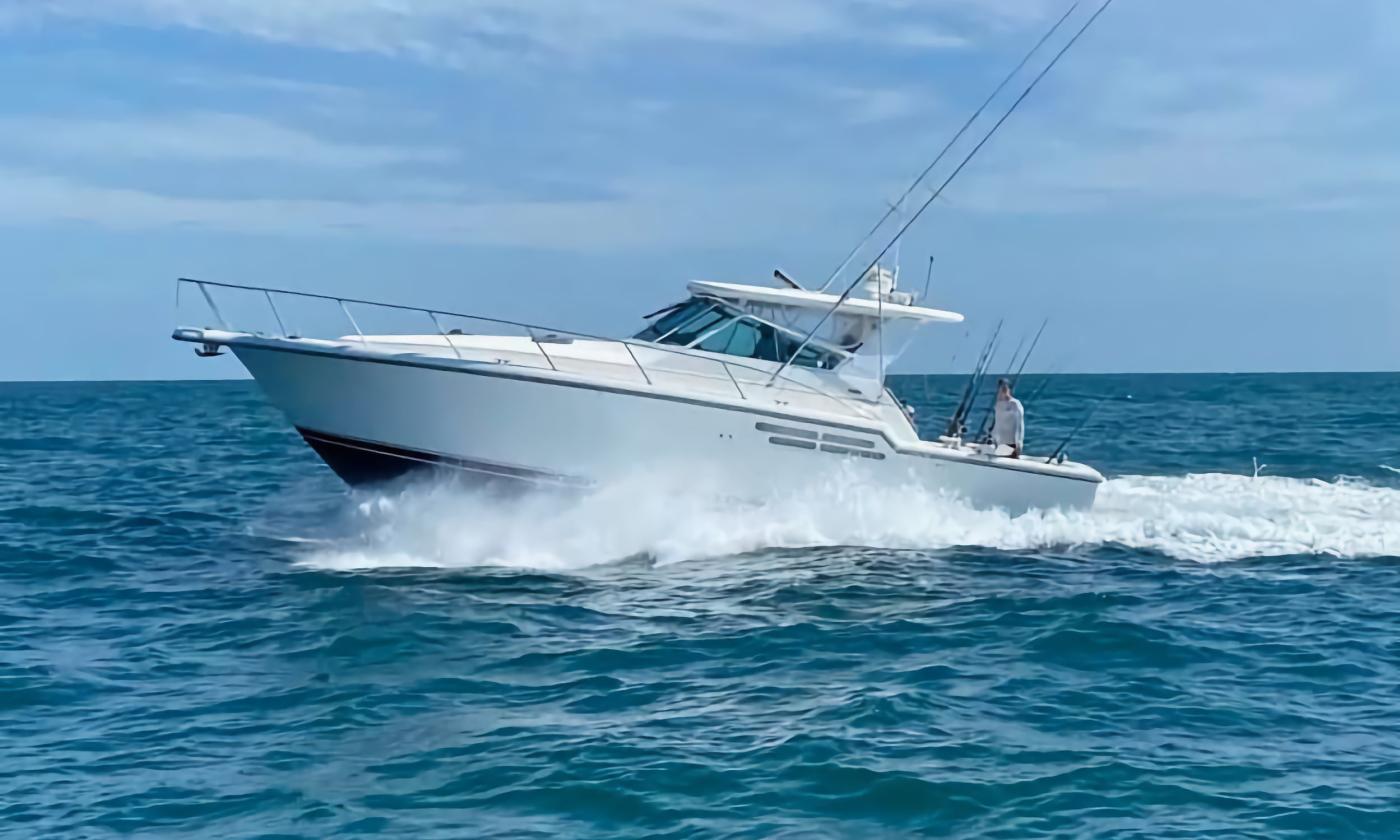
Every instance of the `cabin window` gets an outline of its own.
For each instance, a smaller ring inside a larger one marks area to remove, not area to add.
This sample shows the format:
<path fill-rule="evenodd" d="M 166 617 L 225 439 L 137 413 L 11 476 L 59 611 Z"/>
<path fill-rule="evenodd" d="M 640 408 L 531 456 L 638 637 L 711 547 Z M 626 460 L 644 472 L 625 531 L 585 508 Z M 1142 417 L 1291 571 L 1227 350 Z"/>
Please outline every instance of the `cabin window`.
<path fill-rule="evenodd" d="M 635 339 L 643 341 L 656 341 L 671 332 L 692 318 L 713 307 L 712 302 L 696 299 L 692 299 L 684 303 L 674 306 L 664 315 L 634 336 Z"/>
<path fill-rule="evenodd" d="M 692 317 L 682 322 L 667 334 L 663 334 L 658 340 L 662 343 L 688 347 L 698 338 L 706 334 L 734 315 L 716 304 L 696 312 Z"/>
<path fill-rule="evenodd" d="M 736 319 L 729 324 L 711 333 L 696 344 L 694 348 L 710 352 L 752 358 L 757 358 L 756 352 L 761 340 L 761 335 L 758 326 L 744 319 Z"/>
<path fill-rule="evenodd" d="M 744 316 L 717 301 L 702 299 L 694 299 L 674 308 L 635 336 L 637 340 L 688 347 L 717 354 L 782 363 L 791 357 L 801 343 L 801 339 L 770 324 L 749 316 Z M 792 365 L 828 370 L 836 368 L 842 359 L 839 355 L 810 344 L 793 359 Z"/>
<path fill-rule="evenodd" d="M 705 337 L 693 346 L 705 351 L 781 363 L 791 357 L 800 344 L 800 340 L 766 323 L 748 318 L 740 318 Z M 792 361 L 792 365 L 822 369 L 834 369 L 839 362 L 839 357 L 809 344 Z"/>

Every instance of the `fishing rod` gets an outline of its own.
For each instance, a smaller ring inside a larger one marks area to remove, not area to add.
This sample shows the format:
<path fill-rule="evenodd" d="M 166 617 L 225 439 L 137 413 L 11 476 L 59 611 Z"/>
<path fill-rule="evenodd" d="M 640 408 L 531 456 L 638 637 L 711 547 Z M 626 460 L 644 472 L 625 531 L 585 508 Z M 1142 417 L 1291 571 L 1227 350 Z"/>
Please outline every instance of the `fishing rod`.
<path fill-rule="evenodd" d="M 850 262 L 926 178 L 1012 80 L 1017 76 L 1030 60 L 1074 12 L 1080 3 L 1076 1 L 1065 14 L 1043 35 L 1014 68 L 997 86 L 940 151 L 934 159 L 909 186 L 900 197 L 847 255 L 819 290 L 825 292 Z"/>
<path fill-rule="evenodd" d="M 1024 402 L 1025 403 L 1035 402 L 1047 389 L 1052 380 L 1053 376 L 1058 374 L 1059 366 L 1057 365 L 1045 374 L 1045 378 Z"/>
<path fill-rule="evenodd" d="M 1047 459 L 1045 463 L 1049 464 L 1058 458 L 1071 441 L 1087 423 L 1097 410 L 1097 408 L 1110 397 L 1106 395 L 1095 402 L 1081 420 Z"/>
<path fill-rule="evenodd" d="M 1008 379 L 1011 375 L 1011 371 L 1016 368 L 1018 358 L 1020 357 L 1021 351 L 1025 346 L 1027 337 L 1023 334 L 1012 355 L 1005 374 Z"/>
<path fill-rule="evenodd" d="M 841 306 L 868 272 L 878 264 L 894 245 L 960 174 L 1063 57 L 1115 0 L 1106 0 L 1031 81 L 1018 97 L 975 146 L 967 153 L 959 164 L 929 196 L 901 227 L 864 270 L 859 272 L 834 303 L 811 328 L 802 342 L 771 376 L 766 385 L 771 386 L 808 344 L 833 313 Z"/>
<path fill-rule="evenodd" d="M 926 299 L 931 283 L 931 279 L 935 256 L 930 255 L 927 269 L 925 286 L 918 300 L 922 303 Z"/>
<path fill-rule="evenodd" d="M 977 394 L 980 389 L 981 380 L 989 366 L 999 346 L 1000 336 L 1004 322 L 999 321 L 998 325 L 984 349 L 983 353 L 974 367 L 967 389 L 966 400 L 966 405 L 961 406 L 957 418 L 957 422 L 960 428 L 975 404 Z"/>
<path fill-rule="evenodd" d="M 975 390 L 980 376 L 992 353 L 1005 320 L 998 322 L 997 327 L 979 355 L 957 407 L 949 422 L 947 429 L 947 436 L 955 437 L 960 435 L 962 422 L 972 405 L 971 400 L 975 400 Z"/>
<path fill-rule="evenodd" d="M 1048 317 L 1043 321 L 1032 342 L 1030 347 L 1027 351 L 1025 358 L 1022 359 L 1021 364 L 1014 375 L 1011 379 L 1011 385 L 1013 392 L 1021 377 L 1027 363 L 1030 357 L 1034 351 L 1048 323 Z"/>
<path fill-rule="evenodd" d="M 970 373 L 967 384 L 963 388 L 961 396 L 953 412 L 950 416 L 945 434 L 950 437 L 958 435 L 961 415 L 964 411 L 972 386 L 977 374 L 995 337 L 995 332 L 992 337 L 984 344 Z"/>

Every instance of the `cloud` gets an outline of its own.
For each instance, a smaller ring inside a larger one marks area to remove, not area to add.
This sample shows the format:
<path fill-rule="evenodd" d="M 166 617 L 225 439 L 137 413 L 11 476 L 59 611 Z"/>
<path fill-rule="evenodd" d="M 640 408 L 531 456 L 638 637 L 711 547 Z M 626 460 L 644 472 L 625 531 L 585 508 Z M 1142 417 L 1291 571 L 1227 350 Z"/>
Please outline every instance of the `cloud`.
<path fill-rule="evenodd" d="M 173 72 L 167 80 L 174 84 L 188 87 L 212 90 L 241 90 L 282 95 L 300 100 L 321 100 L 359 103 L 365 94 L 357 88 L 338 84 L 254 73 L 216 72 L 192 68 Z"/>
<path fill-rule="evenodd" d="M 198 112 L 122 119 L 63 118 L 33 116 L 0 118 L 0 148 L 18 148 L 48 156 L 68 156 L 104 160 L 119 159 L 178 160 L 202 162 L 239 161 L 279 162 L 314 168 L 355 168 L 410 164 L 442 164 L 456 159 L 456 152 L 445 148 L 390 146 L 335 142 L 261 118 L 239 114 Z"/>
<path fill-rule="evenodd" d="M 404 57 L 433 63 L 464 66 L 507 58 L 526 61 L 544 55 L 594 55 L 628 42 L 680 41 L 750 45 L 780 45 L 814 41 L 875 41 L 922 48 L 962 47 L 965 38 L 930 27 L 925 19 L 914 19 L 904 3 L 885 0 L 688 0 L 528 0 L 300 0 L 294 3 L 259 0 L 29 0 L 29 6 L 11 17 L 36 21 L 85 21 L 149 28 L 179 28 L 235 35 L 266 41 L 335 50 Z M 1018 20 L 1039 4 L 1005 0 L 943 0 L 934 7 L 942 14 L 980 20 Z"/>
<path fill-rule="evenodd" d="M 748 182 L 716 193 L 702 177 L 688 172 L 666 173 L 612 183 L 608 197 L 568 201 L 501 199 L 473 201 L 434 192 L 402 193 L 364 200 L 333 200 L 309 198 L 238 198 L 177 196 L 140 188 L 114 187 L 61 175 L 0 167 L 0 225 L 88 224 L 115 230 L 174 230 L 189 228 L 231 233 L 292 237 L 348 235 L 473 245 L 526 247 L 556 251 L 611 252 L 702 245 L 768 244 L 791 231 L 786 221 L 802 210 L 811 218 L 812 193 L 805 180 Z"/>
<path fill-rule="evenodd" d="M 930 108 L 928 97 L 916 91 L 904 88 L 894 88 L 839 86 L 829 90 L 827 94 L 840 105 L 847 121 L 854 125 L 870 125 L 888 122 L 907 117 L 922 109 Z"/>
<path fill-rule="evenodd" d="M 889 33 L 889 40 L 893 45 L 917 49 L 957 49 L 970 46 L 971 42 L 964 36 L 952 34 L 943 30 L 923 25 L 910 25 L 893 28 Z"/>
<path fill-rule="evenodd" d="M 285 236 L 375 235 L 391 238 L 507 246 L 516 245 L 579 250 L 607 249 L 643 243 L 658 234 L 643 201 L 519 202 L 458 203 L 443 201 L 342 201 L 307 199 L 219 199 L 172 196 L 139 189 L 117 188 L 81 182 L 66 177 L 0 169 L 0 222 L 7 224 L 85 223 L 118 230 L 166 229 L 184 227 L 237 233 Z"/>
<path fill-rule="evenodd" d="M 1085 115 L 1078 121 L 1064 119 L 1065 110 L 1022 117 L 951 193 L 958 206 L 989 212 L 1049 212 L 1099 210 L 1132 202 L 1192 206 L 1209 212 L 1244 206 L 1311 211 L 1348 209 L 1400 199 L 1400 154 L 1374 138 L 1393 133 L 1382 128 L 1389 119 L 1364 105 L 1367 96 L 1352 77 L 1329 70 L 1274 70 L 1211 66 L 1164 73 L 1129 59 L 1065 106 Z"/>

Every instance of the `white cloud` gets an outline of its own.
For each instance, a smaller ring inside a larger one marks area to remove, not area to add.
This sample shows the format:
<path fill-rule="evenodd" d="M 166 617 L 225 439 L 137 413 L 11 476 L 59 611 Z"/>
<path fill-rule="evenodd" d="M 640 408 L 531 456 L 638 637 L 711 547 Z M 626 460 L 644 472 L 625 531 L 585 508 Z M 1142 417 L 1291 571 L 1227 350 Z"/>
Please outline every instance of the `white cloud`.
<path fill-rule="evenodd" d="M 177 197 L 136 189 L 105 187 L 58 176 L 0 170 L 0 222 L 12 225 L 79 222 L 120 230 L 167 229 L 184 226 L 228 232 L 281 236 L 374 235 L 393 238 L 495 245 L 524 245 L 549 248 L 589 250 L 640 244 L 658 234 L 641 202 L 503 202 L 467 204 L 438 201 L 340 201 L 305 199 L 220 199 Z"/>
<path fill-rule="evenodd" d="M 171 82 L 188 87 L 212 90 L 240 89 L 278 94 L 301 99 L 317 99 L 341 102 L 359 102 L 364 96 L 362 91 L 349 86 L 253 73 L 213 72 L 193 68 L 173 73 L 169 78 Z"/>
<path fill-rule="evenodd" d="M 68 156 L 99 159 L 170 159 L 205 162 L 244 160 L 281 162 L 308 167 L 352 168 L 411 163 L 439 164 L 455 160 L 455 151 L 439 148 L 389 146 L 334 142 L 260 118 L 238 114 L 197 112 L 125 119 L 30 117 L 0 118 L 0 148 L 19 148 L 49 156 Z"/>
<path fill-rule="evenodd" d="M 970 42 L 966 37 L 949 33 L 944 30 L 922 25 L 910 25 L 892 28 L 889 33 L 889 42 L 895 45 L 917 49 L 955 49 L 969 46 Z"/>
<path fill-rule="evenodd" d="M 855 125 L 872 125 L 896 120 L 907 117 L 921 109 L 928 109 L 930 105 L 929 98 L 916 91 L 904 88 L 893 88 L 838 86 L 828 91 L 829 96 L 839 103 L 848 122 Z"/>
<path fill-rule="evenodd" d="M 590 54 L 627 42 L 670 40 L 748 44 L 786 44 L 817 39 L 884 41 L 926 48 L 963 46 L 964 38 L 929 27 L 926 22 L 906 26 L 911 8 L 889 0 L 625 0 L 283 0 L 31 0 L 20 20 L 82 20 L 154 28 L 182 28 L 232 34 L 255 39 L 343 51 L 401 56 L 430 62 L 463 65 L 504 58 L 523 60 L 542 54 Z M 942 12 L 978 19 L 1015 20 L 1039 13 L 1040 3 L 1017 0 L 943 0 L 934 7 Z"/>
<path fill-rule="evenodd" d="M 1400 153 L 1374 142 L 1382 117 L 1363 104 L 1366 98 L 1347 77 L 1328 71 L 1247 71 L 1219 66 L 1170 73 L 1150 70 L 1130 59 L 1063 107 L 1084 114 L 1082 121 L 1064 120 L 1064 109 L 1053 115 L 1021 116 L 952 194 L 959 205 L 990 212 L 1050 212 L 1125 207 L 1128 202 L 1187 203 L 1202 210 L 1244 205 L 1317 211 L 1355 208 L 1375 201 L 1400 201 Z"/>
<path fill-rule="evenodd" d="M 300 237 L 349 235 L 466 244 L 600 252 L 699 245 L 769 244 L 790 231 L 787 221 L 804 208 L 810 218 L 812 194 L 806 181 L 747 182 L 725 191 L 714 192 L 704 178 L 682 171 L 612 184 L 610 198 L 572 201 L 485 200 L 468 201 L 430 192 L 367 200 L 335 200 L 300 198 L 217 198 L 174 196 L 143 189 L 111 187 L 58 175 L 0 168 L 0 225 L 20 226 L 78 222 L 118 230 L 169 230 L 184 227 L 234 233 Z"/>

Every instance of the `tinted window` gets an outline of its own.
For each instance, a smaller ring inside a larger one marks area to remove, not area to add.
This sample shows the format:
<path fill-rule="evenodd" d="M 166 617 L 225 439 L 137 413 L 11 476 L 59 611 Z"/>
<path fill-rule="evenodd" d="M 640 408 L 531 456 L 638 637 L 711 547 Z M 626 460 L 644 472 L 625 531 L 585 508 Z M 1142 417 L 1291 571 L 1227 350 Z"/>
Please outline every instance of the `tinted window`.
<path fill-rule="evenodd" d="M 692 299 L 675 307 L 636 335 L 635 339 L 680 346 L 690 346 L 707 352 L 780 363 L 789 359 L 801 343 L 800 339 L 769 324 L 750 318 L 736 318 L 733 311 L 710 300 Z M 841 357 L 810 344 L 792 361 L 792 365 L 829 370 L 836 367 Z"/>
<path fill-rule="evenodd" d="M 743 319 L 726 326 L 710 335 L 697 345 L 697 349 L 737 356 L 781 363 L 791 357 L 801 343 L 799 339 L 781 331 L 769 324 Z M 839 360 L 837 356 L 809 345 L 792 361 L 793 365 L 823 369 L 833 369 Z"/>
<path fill-rule="evenodd" d="M 668 335 L 664 335 L 659 339 L 662 343 L 683 346 L 688 346 L 698 338 L 733 316 L 718 307 L 710 306 L 696 313 L 690 318 L 684 321 Z"/>
<path fill-rule="evenodd" d="M 693 299 L 682 304 L 672 307 L 670 311 L 634 336 L 637 340 L 653 341 L 668 333 L 710 306 L 707 302 Z"/>
<path fill-rule="evenodd" d="M 695 348 L 706 351 L 749 358 L 757 358 L 756 351 L 761 338 L 759 328 L 750 321 L 739 319 L 713 333 L 697 344 Z"/>

